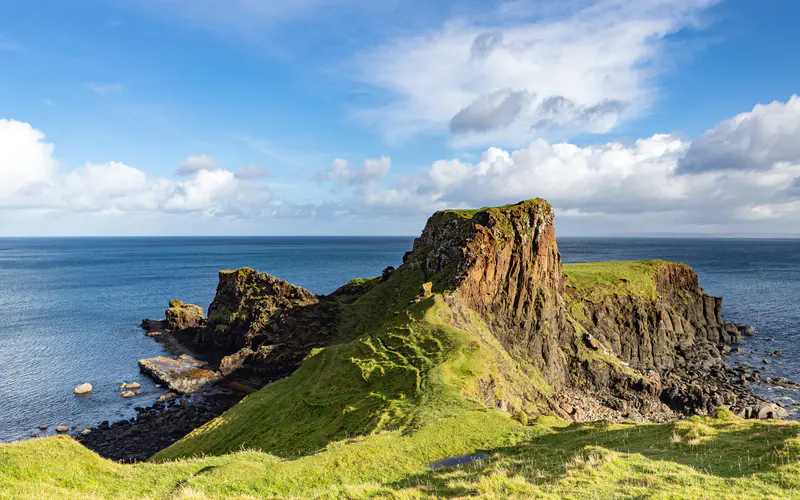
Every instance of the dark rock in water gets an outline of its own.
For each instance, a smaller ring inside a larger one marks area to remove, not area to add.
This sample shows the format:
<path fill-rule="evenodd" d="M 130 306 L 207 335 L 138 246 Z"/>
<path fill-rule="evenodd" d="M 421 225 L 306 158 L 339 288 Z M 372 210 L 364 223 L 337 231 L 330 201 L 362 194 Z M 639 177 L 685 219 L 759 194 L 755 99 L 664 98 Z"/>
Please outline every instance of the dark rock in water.
<path fill-rule="evenodd" d="M 182 330 L 192 328 L 199 328 L 204 324 L 205 317 L 203 308 L 197 305 L 191 304 L 185 304 L 178 300 L 172 300 L 169 304 L 170 307 L 166 310 L 166 321 L 167 329 L 174 331 Z"/>
<path fill-rule="evenodd" d="M 734 324 L 734 325 L 742 335 L 747 336 L 754 336 L 755 334 L 755 330 L 753 327 L 741 324 Z"/>
<path fill-rule="evenodd" d="M 167 327 L 166 321 L 160 320 L 143 319 L 141 324 L 141 328 L 142 328 L 148 332 L 160 332 L 166 329 Z"/>
<path fill-rule="evenodd" d="M 141 371 L 147 375 L 166 385 L 173 391 L 186 394 L 194 392 L 200 388 L 219 379 L 221 375 L 209 369 L 207 364 L 185 355 L 175 358 L 170 358 L 162 356 L 140 360 L 139 365 Z"/>
<path fill-rule="evenodd" d="M 485 460 L 489 458 L 488 454 L 483 452 L 473 453 L 473 454 L 451 457 L 438 460 L 428 465 L 434 470 L 455 467 L 471 463 L 473 462 Z"/>

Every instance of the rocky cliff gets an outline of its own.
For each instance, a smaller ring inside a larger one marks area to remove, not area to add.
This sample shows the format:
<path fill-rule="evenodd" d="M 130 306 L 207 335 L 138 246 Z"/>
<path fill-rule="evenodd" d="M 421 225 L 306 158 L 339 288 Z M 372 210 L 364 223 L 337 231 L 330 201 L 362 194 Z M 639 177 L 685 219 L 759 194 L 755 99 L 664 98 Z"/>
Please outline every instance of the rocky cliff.
<path fill-rule="evenodd" d="M 428 297 L 439 297 L 452 313 L 444 320 L 453 327 L 479 333 L 482 348 L 496 351 L 492 343 L 499 342 L 503 362 L 476 381 L 477 388 L 465 396 L 512 413 L 554 413 L 566 418 L 633 418 L 643 420 L 664 420 L 680 413 L 708 412 L 719 406 L 730 406 L 744 415 L 761 402 L 732 382 L 721 356 L 741 339 L 744 328 L 723 321 L 720 298 L 707 295 L 699 286 L 697 276 L 687 265 L 659 261 L 576 264 L 563 267 L 555 236 L 553 208 L 544 200 L 537 199 L 506 206 L 467 211 L 445 211 L 434 214 L 397 271 L 388 268 L 380 278 L 354 281 L 329 296 L 319 296 L 271 276 L 248 269 L 220 272 L 220 282 L 206 322 L 195 327 L 195 345 L 218 350 L 221 359 L 218 368 L 223 376 L 240 370 L 273 375 L 295 369 L 314 348 L 353 339 L 385 320 L 370 319 L 375 312 L 393 308 L 395 317 L 403 317 L 403 286 L 410 285 L 421 292 L 412 305 Z M 369 307 L 355 307 L 365 295 L 371 298 Z"/>

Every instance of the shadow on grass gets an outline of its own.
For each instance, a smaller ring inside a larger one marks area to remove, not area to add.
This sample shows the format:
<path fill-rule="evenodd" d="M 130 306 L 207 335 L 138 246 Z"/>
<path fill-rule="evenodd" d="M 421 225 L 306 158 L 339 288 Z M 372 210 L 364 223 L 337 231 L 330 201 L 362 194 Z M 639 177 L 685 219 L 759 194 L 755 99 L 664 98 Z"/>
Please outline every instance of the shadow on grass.
<path fill-rule="evenodd" d="M 734 479 L 772 472 L 778 467 L 800 461 L 800 448 L 786 445 L 786 439 L 797 438 L 800 433 L 800 425 L 790 423 L 746 422 L 739 420 L 690 419 L 666 424 L 640 425 L 624 424 L 612 425 L 603 422 L 576 424 L 559 428 L 526 444 L 511 447 L 482 450 L 490 455 L 491 459 L 455 468 L 434 470 L 407 478 L 390 486 L 399 489 L 412 487 L 437 496 L 461 496 L 474 494 L 473 485 L 501 469 L 511 474 L 523 476 L 529 483 L 539 485 L 556 482 L 565 477 L 568 471 L 576 462 L 587 458 L 587 448 L 599 447 L 621 453 L 642 455 L 648 460 L 669 462 L 693 468 L 703 473 L 723 479 Z"/>

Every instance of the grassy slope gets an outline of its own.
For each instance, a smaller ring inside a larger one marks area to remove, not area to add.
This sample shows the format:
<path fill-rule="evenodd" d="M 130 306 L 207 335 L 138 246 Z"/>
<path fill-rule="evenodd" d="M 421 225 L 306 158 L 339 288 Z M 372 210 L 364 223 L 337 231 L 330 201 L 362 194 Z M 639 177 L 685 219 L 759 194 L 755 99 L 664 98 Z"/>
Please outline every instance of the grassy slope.
<path fill-rule="evenodd" d="M 344 326 L 353 340 L 315 352 L 292 377 L 266 387 L 156 457 L 161 463 L 122 465 L 103 460 L 65 436 L 0 446 L 0 498 L 98 498 L 345 497 L 396 496 L 402 498 L 453 496 L 579 498 L 652 496 L 657 498 L 800 497 L 799 425 L 741 421 L 722 411 L 719 418 L 698 418 L 666 425 L 586 424 L 568 426 L 544 417 L 529 426 L 519 425 L 506 414 L 480 405 L 476 381 L 488 373 L 504 372 L 513 384 L 530 384 L 546 394 L 549 387 L 534 375 L 524 375 L 477 318 L 460 320 L 460 330 L 451 327 L 453 313 L 439 294 L 408 307 L 425 279 L 418 270 L 400 269 L 386 282 L 371 284 L 369 292 L 346 309 Z M 645 278 L 658 263 L 606 263 L 569 269 L 571 285 L 591 294 L 593 280 L 606 294 L 623 285 L 647 294 Z M 453 470 L 433 471 L 426 466 L 436 459 L 485 449 L 492 457 L 487 461 Z"/>
<path fill-rule="evenodd" d="M 720 418 L 698 417 L 686 421 L 657 425 L 610 424 L 602 423 L 563 425 L 543 418 L 527 428 L 494 413 L 476 413 L 434 422 L 411 434 L 388 432 L 331 444 L 322 452 L 298 459 L 282 460 L 264 453 L 247 451 L 216 457 L 156 464 L 122 465 L 103 460 L 66 437 L 43 438 L 0 447 L 0 498 L 248 498 L 281 497 L 328 498 L 418 498 L 479 496 L 489 498 L 800 498 L 800 426 L 790 423 L 741 421 L 723 412 Z M 425 466 L 434 459 L 480 449 L 488 452 L 490 459 L 458 468 L 434 471 Z"/>

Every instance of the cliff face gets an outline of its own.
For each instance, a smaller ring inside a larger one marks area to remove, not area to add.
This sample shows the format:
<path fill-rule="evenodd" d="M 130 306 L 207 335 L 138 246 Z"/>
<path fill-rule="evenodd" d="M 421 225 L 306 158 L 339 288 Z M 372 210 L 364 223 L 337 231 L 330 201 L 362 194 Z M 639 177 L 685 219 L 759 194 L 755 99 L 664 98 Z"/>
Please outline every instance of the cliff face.
<path fill-rule="evenodd" d="M 697 276 L 687 265 L 662 262 L 589 264 L 566 271 L 580 282 L 577 287 L 565 278 L 554 232 L 554 213 L 547 201 L 533 200 L 509 206 L 471 211 L 444 211 L 433 216 L 405 259 L 406 265 L 417 266 L 440 281 L 439 291 L 450 291 L 451 301 L 479 313 L 493 335 L 499 339 L 506 350 L 524 366 L 534 366 L 555 393 L 578 390 L 600 400 L 598 404 L 658 413 L 661 401 L 680 412 L 709 411 L 720 404 L 741 405 L 752 401 L 728 385 L 721 354 L 741 340 L 741 329 L 722 320 L 720 298 L 709 296 L 699 287 Z M 485 398 L 504 408 L 503 396 L 494 394 Z M 550 406 L 559 414 L 564 405 L 549 397 Z M 703 374 L 720 384 L 702 384 Z M 532 400 L 542 395 L 528 394 Z"/>
<path fill-rule="evenodd" d="M 327 344 L 334 334 L 339 311 L 337 303 L 267 274 L 246 268 L 235 270 L 224 270 L 219 273 L 219 282 L 215 298 L 210 307 L 208 318 L 204 327 L 198 329 L 195 342 L 200 348 L 215 348 L 224 356 L 220 364 L 220 370 L 224 376 L 243 367 L 253 370 L 278 373 L 292 370 L 312 348 Z"/>
<path fill-rule="evenodd" d="M 531 362 L 555 388 L 563 388 L 569 381 L 569 368 L 564 351 L 570 351 L 576 332 L 568 320 L 562 295 L 564 284 L 560 255 L 555 238 L 553 210 L 546 201 L 537 199 L 514 205 L 470 211 L 451 211 L 436 213 L 428 222 L 421 236 L 414 242 L 414 251 L 407 258 L 409 265 L 420 265 L 427 274 L 445 273 L 446 288 L 450 288 L 465 306 L 481 315 L 493 333 L 508 351 Z"/>
<path fill-rule="evenodd" d="M 699 287 L 697 275 L 688 266 L 674 263 L 655 263 L 652 276 L 654 282 L 656 294 L 650 297 L 644 297 L 634 294 L 617 294 L 611 293 L 590 297 L 573 288 L 568 289 L 568 299 L 580 304 L 575 316 L 586 330 L 633 367 L 642 370 L 668 370 L 687 367 L 693 362 L 702 361 L 708 369 L 718 361 L 726 346 L 739 343 L 742 335 L 736 326 L 725 322 L 722 318 L 722 298 L 709 296 Z"/>

